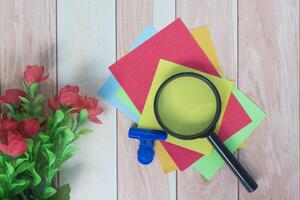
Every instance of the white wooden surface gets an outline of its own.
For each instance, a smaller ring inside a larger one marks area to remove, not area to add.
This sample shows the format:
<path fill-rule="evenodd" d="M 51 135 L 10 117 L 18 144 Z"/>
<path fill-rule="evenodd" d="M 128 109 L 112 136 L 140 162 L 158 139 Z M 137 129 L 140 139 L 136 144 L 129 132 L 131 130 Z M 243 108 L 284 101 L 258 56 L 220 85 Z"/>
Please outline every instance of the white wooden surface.
<path fill-rule="evenodd" d="M 299 65 L 299 1 L 295 0 L 282 1 L 280 0 L 274 0 L 271 4 L 267 1 L 255 0 L 246 0 L 239 3 L 239 13 L 243 16 L 240 20 L 239 27 L 239 85 L 242 91 L 245 91 L 255 102 L 264 107 L 265 111 L 268 115 L 265 123 L 263 123 L 249 139 L 250 144 L 248 148 L 242 149 L 239 154 L 241 162 L 249 163 L 248 167 L 251 172 L 256 175 L 260 187 L 256 193 L 248 194 L 240 188 L 240 199 L 288 199 L 300 199 L 299 167 L 300 163 L 299 154 Z"/>
<path fill-rule="evenodd" d="M 235 24 L 237 24 L 237 17 L 236 0 L 210 0 L 206 1 L 192 0 L 187 1 L 183 0 L 177 0 L 177 15 L 182 18 L 187 25 L 192 28 L 204 24 L 208 24 L 211 34 L 221 65 L 224 69 L 227 77 L 232 80 L 237 80 L 237 67 L 235 51 L 237 42 L 236 39 L 237 32 Z M 227 167 L 223 167 L 211 181 L 207 181 L 201 177 L 202 176 L 193 169 L 187 169 L 186 171 L 178 173 L 178 200 L 203 199 L 215 200 L 224 199 L 238 199 L 238 181 Z"/>
<path fill-rule="evenodd" d="M 154 13 L 153 20 L 153 26 L 158 30 L 160 30 L 170 23 L 175 20 L 176 16 L 176 0 L 163 0 L 165 1 L 157 0 L 153 0 L 154 4 L 153 13 Z M 172 172 L 168 174 L 169 184 L 169 192 L 170 200 L 176 200 L 177 198 L 177 176 L 176 172 Z"/>
<path fill-rule="evenodd" d="M 57 2 L 57 39 L 58 71 L 58 87 L 68 84 L 79 85 L 82 91 L 88 95 L 97 97 L 97 92 L 101 84 L 108 75 L 107 67 L 115 61 L 116 57 L 115 5 L 115 1 L 97 0 L 66 0 Z M 60 183 L 70 182 L 72 187 L 71 200 L 77 200 L 88 199 L 92 200 L 101 199 L 116 199 L 117 195 L 116 140 L 116 113 L 115 109 L 101 101 L 105 111 L 101 116 L 104 125 L 97 125 L 89 124 L 90 128 L 94 129 L 95 133 L 90 135 L 84 136 L 78 143 L 80 150 L 73 159 L 66 164 L 60 174 Z"/>
<path fill-rule="evenodd" d="M 269 118 L 253 135 L 248 142 L 248 147 L 239 152 L 239 160 L 246 163 L 251 172 L 258 176 L 260 188 L 254 195 L 246 193 L 229 170 L 225 166 L 210 183 L 206 181 L 192 169 L 182 172 L 163 175 L 157 160 L 150 166 L 144 167 L 137 164 L 135 158 L 137 143 L 127 139 L 127 130 L 131 126 L 131 122 L 105 102 L 101 102 L 105 110 L 101 117 L 104 124 L 100 126 L 88 124 L 96 133 L 84 137 L 78 143 L 81 149 L 64 167 L 60 173 L 59 180 L 60 184 L 70 182 L 72 187 L 71 200 L 118 200 L 154 200 L 239 199 L 276 199 L 298 200 L 300 195 L 299 154 L 299 0 L 149 0 L 18 0 L 0 0 L 0 89 L 17 86 L 20 82 L 16 79 L 21 77 L 23 67 L 27 64 L 36 64 L 45 65 L 50 75 L 50 85 L 44 85 L 42 89 L 51 97 L 60 86 L 67 84 L 77 84 L 88 95 L 96 96 L 97 91 L 109 73 L 108 66 L 127 52 L 132 43 L 146 25 L 152 24 L 159 30 L 177 17 L 181 17 L 190 29 L 204 24 L 208 24 L 222 65 L 228 78 L 237 81 L 238 86 L 267 112 Z"/>

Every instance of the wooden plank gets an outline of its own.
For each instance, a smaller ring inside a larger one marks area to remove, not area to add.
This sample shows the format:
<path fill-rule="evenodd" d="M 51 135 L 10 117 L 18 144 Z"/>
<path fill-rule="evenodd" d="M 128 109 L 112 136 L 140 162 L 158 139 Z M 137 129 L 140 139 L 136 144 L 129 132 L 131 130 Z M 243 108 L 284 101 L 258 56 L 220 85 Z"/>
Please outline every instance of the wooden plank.
<path fill-rule="evenodd" d="M 181 0 L 177 0 L 177 17 L 180 17 L 190 28 L 194 28 L 204 24 L 208 24 L 220 61 L 225 70 L 225 75 L 232 80 L 236 80 L 237 78 L 236 60 L 235 49 L 236 42 L 235 40 L 236 30 L 235 26 L 236 22 L 236 15 L 235 2 L 230 0 L 223 1 L 211 0 L 200 0 L 202 1 L 194 0 L 189 1 Z M 223 167 L 219 173 L 209 182 L 202 178 L 200 174 L 191 168 L 183 172 L 179 172 L 177 180 L 178 184 L 178 200 L 205 199 L 238 199 L 237 180 L 228 168 L 229 167 Z"/>
<path fill-rule="evenodd" d="M 300 188 L 299 181 L 299 1 L 295 0 L 284 1 L 278 0 L 271 1 L 251 0 L 239 1 L 239 43 L 239 72 L 238 77 L 239 87 L 252 99 L 263 108 L 267 115 L 266 122 L 261 125 L 250 138 L 248 147 L 240 151 L 240 160 L 245 163 L 249 169 L 258 181 L 259 188 L 257 192 L 249 195 L 240 185 L 240 199 L 300 199 L 299 188 Z"/>
<path fill-rule="evenodd" d="M 162 171 L 160 167 L 157 158 L 150 166 L 141 166 L 136 159 L 136 153 L 138 146 L 138 141 L 133 141 L 128 139 L 128 130 L 132 122 L 127 119 L 120 113 L 118 113 L 118 197 L 123 200 L 158 199 L 169 199 L 175 196 L 174 192 L 174 176 L 169 178 L 173 184 L 169 184 L 169 179 Z M 154 8 L 153 1 L 149 0 L 119 0 L 117 3 L 117 54 L 119 58 L 125 54 L 134 40 L 142 31 L 145 26 L 153 23 L 153 18 Z M 158 25 L 162 26 L 167 21 L 170 15 L 166 15 L 159 20 L 155 20 Z M 157 6 L 157 10 L 162 8 Z M 166 20 L 163 22 L 160 20 Z M 163 5 L 155 5 L 159 6 Z"/>
<path fill-rule="evenodd" d="M 153 26 L 158 30 L 160 30 L 175 20 L 176 16 L 176 0 L 163 0 L 165 1 L 158 0 L 154 0 L 153 2 L 154 6 L 153 11 L 154 15 L 153 18 Z M 177 174 L 176 172 L 175 172 L 168 173 L 169 188 L 170 200 L 176 200 L 177 198 Z"/>
<path fill-rule="evenodd" d="M 153 0 L 154 7 L 153 10 L 153 23 L 154 27 L 158 30 L 160 30 L 175 20 L 176 16 L 176 0 L 163 0 L 165 1 L 157 0 Z"/>
<path fill-rule="evenodd" d="M 0 46 L 0 70 L 1 90 L 7 89 L 13 87 L 20 87 L 23 75 L 23 71 L 27 65 L 31 64 L 44 65 L 50 76 L 47 83 L 42 84 L 41 89 L 46 93 L 48 97 L 53 96 L 56 92 L 56 12 L 56 6 L 55 1 L 48 0 L 44 1 L 35 0 L 25 1 L 10 1 L 0 0 Z"/>
<path fill-rule="evenodd" d="M 101 84 L 106 78 L 108 74 L 107 66 L 114 62 L 116 57 L 115 43 L 115 2 L 102 0 L 68 0 L 64 1 L 58 1 L 57 10 L 58 57 L 58 81 L 59 87 L 68 84 L 72 84 L 79 85 L 84 94 L 92 96 L 97 96 L 97 92 Z M 89 124 L 89 128 L 95 130 L 94 134 L 82 137 L 77 144 L 81 150 L 66 164 L 60 174 L 60 183 L 70 182 L 72 187 L 71 200 L 77 200 L 88 199 L 92 200 L 97 199 L 117 199 L 117 195 L 116 142 L 116 114 L 115 109 L 108 105 L 101 102 L 105 110 L 101 117 L 104 124 L 99 126 L 97 125 Z"/>

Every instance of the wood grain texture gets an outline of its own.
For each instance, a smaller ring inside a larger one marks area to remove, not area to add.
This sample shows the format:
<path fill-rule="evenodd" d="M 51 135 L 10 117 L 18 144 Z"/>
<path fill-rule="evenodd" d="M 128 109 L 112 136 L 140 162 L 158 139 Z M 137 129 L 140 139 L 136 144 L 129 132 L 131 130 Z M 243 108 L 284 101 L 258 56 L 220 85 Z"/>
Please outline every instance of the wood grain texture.
<path fill-rule="evenodd" d="M 27 65 L 40 65 L 45 66 L 45 73 L 49 73 L 49 78 L 47 82 L 41 84 L 40 88 L 47 98 L 51 98 L 55 95 L 57 88 L 56 84 L 57 80 L 56 49 L 56 1 L 47 0 L 42 2 L 38 0 L 22 1 L 9 1 L 1 0 L 0 3 L 0 80 L 0 91 L 4 92 L 5 89 L 12 88 L 21 87 L 23 72 Z M 44 107 L 46 112 L 50 111 L 46 105 Z"/>
<path fill-rule="evenodd" d="M 237 80 L 237 75 L 235 49 L 235 31 L 234 26 L 236 17 L 232 16 L 237 14 L 233 8 L 233 2 L 230 0 L 223 1 L 213 0 L 193 0 L 189 1 L 183 0 L 177 0 L 177 17 L 180 17 L 189 28 L 194 28 L 204 24 L 208 24 L 211 35 L 222 66 L 225 70 L 225 75 L 232 80 Z M 178 176 L 177 180 L 178 184 L 178 200 L 209 199 L 229 199 L 233 200 L 238 198 L 237 181 L 236 177 L 230 171 L 226 165 L 211 181 L 207 181 L 197 172 L 194 169 L 190 168 L 183 172 L 178 172 Z"/>
<path fill-rule="evenodd" d="M 128 140 L 128 130 L 132 123 L 132 122 L 127 119 L 120 113 L 118 113 L 118 132 L 117 130 L 118 138 L 118 199 L 123 200 L 151 200 L 156 199 L 167 200 L 171 198 L 169 180 L 167 175 L 163 174 L 157 159 L 150 165 L 146 166 L 142 166 L 137 162 L 136 158 L 138 146 L 138 141 Z M 119 0 L 117 3 L 117 54 L 119 59 L 129 50 L 130 46 L 138 35 L 141 33 L 146 25 L 153 24 L 153 1 L 149 0 Z"/>
<path fill-rule="evenodd" d="M 116 58 L 115 23 L 115 5 L 114 1 L 98 0 L 65 0 L 63 1 L 58 1 L 57 10 L 58 56 L 58 81 L 59 87 L 68 84 L 79 85 L 83 94 L 91 96 L 97 96 L 97 92 L 101 85 L 108 75 L 107 67 L 114 62 Z M 71 195 L 72 200 L 79 200 L 86 199 L 90 200 L 103 199 L 107 199 L 112 200 L 117 199 L 117 185 L 116 128 L 116 112 L 114 108 L 102 102 L 101 103 L 104 108 L 104 113 L 100 115 L 103 125 L 95 125 L 91 123 L 87 126 L 96 132 L 90 135 L 82 136 L 77 144 L 81 150 L 69 161 L 64 166 L 60 174 L 60 183 L 70 182 L 72 188 Z"/>
<path fill-rule="evenodd" d="M 175 20 L 176 16 L 176 0 L 163 0 L 165 1 L 157 0 L 153 0 L 153 25 L 158 31 L 160 30 Z M 169 200 L 176 200 L 177 198 L 177 172 L 171 172 L 166 175 L 168 175 L 169 187 L 169 192 L 170 196 Z"/>
<path fill-rule="evenodd" d="M 43 65 L 46 67 L 46 72 L 50 75 L 47 83 L 43 83 L 41 87 L 48 97 L 52 97 L 56 92 L 56 9 L 55 1 L 48 0 L 42 1 L 37 0 L 23 1 L 12 1 L 0 0 L 0 68 L 1 90 L 13 87 L 20 87 L 24 69 L 25 69 L 26 65 L 32 64 Z"/>
<path fill-rule="evenodd" d="M 258 181 L 259 188 L 257 192 L 249 195 L 240 185 L 240 199 L 271 199 L 280 200 L 284 199 L 293 200 L 299 199 L 299 98 L 299 1 L 295 0 L 282 1 L 280 0 L 269 1 L 263 0 L 246 0 L 244 1 L 239 1 L 239 64 L 238 68 L 239 74 L 239 87 L 255 102 L 262 107 L 267 114 L 267 119 L 255 132 L 249 139 L 250 145 L 239 153 L 240 160 L 246 164 L 249 169 Z"/>
<path fill-rule="evenodd" d="M 237 6 L 237 0 L 176 0 L 176 12 L 191 29 L 203 24 L 208 24 L 222 65 L 228 78 L 237 81 L 239 88 L 267 112 L 267 119 L 249 139 L 247 148 L 239 150 L 239 158 L 255 177 L 259 185 L 258 191 L 252 194 L 247 193 L 227 167 L 223 168 L 212 181 L 208 182 L 192 169 L 178 173 L 177 186 L 177 200 L 212 199 L 253 199 L 296 200 L 300 199 L 299 115 L 299 0 L 275 0 L 271 2 L 266 0 L 239 0 Z M 43 64 L 50 75 L 50 82 L 42 84 L 41 88 L 49 97 L 55 95 L 57 85 L 74 84 L 79 85 L 85 94 L 95 96 L 98 89 L 109 73 L 106 67 L 125 54 L 134 40 L 141 32 L 145 25 L 153 24 L 158 30 L 175 18 L 175 0 L 117 0 L 113 1 L 101 0 L 66 0 L 62 1 L 48 0 L 0 0 L 0 90 L 19 86 L 26 64 Z M 97 132 L 92 135 L 83 137 L 78 144 L 81 149 L 63 168 L 60 178 L 61 183 L 70 182 L 72 187 L 72 200 L 80 199 L 160 200 L 176 199 L 176 174 L 167 176 L 162 172 L 157 159 L 150 166 L 140 166 L 136 160 L 136 152 L 139 142 L 128 139 L 127 132 L 132 122 L 122 115 L 109 105 L 103 102 L 105 111 L 102 116 L 103 126 L 88 125 Z"/>

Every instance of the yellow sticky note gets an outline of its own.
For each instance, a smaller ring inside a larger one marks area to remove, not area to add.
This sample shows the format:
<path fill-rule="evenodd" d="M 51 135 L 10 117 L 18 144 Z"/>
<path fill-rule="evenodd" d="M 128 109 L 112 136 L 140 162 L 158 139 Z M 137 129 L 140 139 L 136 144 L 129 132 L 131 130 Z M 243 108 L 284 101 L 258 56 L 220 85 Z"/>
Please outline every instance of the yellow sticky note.
<path fill-rule="evenodd" d="M 223 115 L 230 95 L 233 87 L 233 82 L 205 73 L 174 63 L 162 59 L 159 63 L 149 92 L 139 124 L 139 128 L 153 129 L 158 130 L 162 130 L 156 119 L 154 113 L 153 104 L 156 93 L 159 87 L 165 80 L 174 75 L 179 73 L 186 72 L 193 72 L 204 76 L 210 80 L 216 87 L 220 94 L 221 98 L 222 106 L 221 104 L 222 109 L 221 116 Z M 207 139 L 184 140 L 176 138 L 168 134 L 167 140 L 166 141 L 192 150 L 200 153 L 207 154 L 212 151 L 212 147 Z M 221 117 L 216 126 L 219 127 L 222 117 Z"/>
<path fill-rule="evenodd" d="M 221 73 L 225 72 L 224 71 L 218 59 L 216 51 L 207 25 L 206 25 L 198 27 L 192 30 L 191 29 L 191 33 L 198 44 L 202 49 L 205 53 L 215 68 Z M 176 166 L 172 158 L 169 158 L 173 161 L 167 162 L 160 162 L 163 169 L 166 173 L 170 171 L 176 170 Z M 164 152 L 167 153 L 163 146 L 161 145 L 160 144 L 161 148 L 156 148 L 156 153 L 160 160 L 161 160 L 165 159 L 166 155 L 165 156 Z M 197 145 L 201 145 L 206 144 L 206 141 L 201 140 Z M 210 151 L 206 151 L 208 152 L 200 152 L 204 154 L 208 154 L 212 152 Z"/>
<path fill-rule="evenodd" d="M 166 173 L 177 170 L 177 167 L 175 163 L 169 154 L 159 141 L 155 143 L 155 152 L 160 156 L 158 156 L 160 163 L 161 166 L 164 172 L 165 173 Z"/>
<path fill-rule="evenodd" d="M 224 71 L 219 62 L 216 51 L 213 44 L 209 30 L 207 25 L 193 29 L 191 32 L 194 38 L 198 44 L 205 53 L 211 62 L 213 66 L 217 69 L 218 72 L 223 73 Z"/>

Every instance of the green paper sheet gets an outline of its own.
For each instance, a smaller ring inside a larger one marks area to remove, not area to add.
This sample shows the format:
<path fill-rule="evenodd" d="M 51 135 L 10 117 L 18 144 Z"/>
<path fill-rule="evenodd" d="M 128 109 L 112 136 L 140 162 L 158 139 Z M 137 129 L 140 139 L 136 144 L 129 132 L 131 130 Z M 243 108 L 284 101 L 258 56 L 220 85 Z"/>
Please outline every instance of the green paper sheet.
<path fill-rule="evenodd" d="M 256 127 L 265 119 L 266 115 L 263 111 L 244 94 L 235 86 L 234 87 L 233 92 L 238 100 L 246 111 L 252 120 L 252 122 L 242 129 L 225 141 L 225 145 L 228 147 L 231 152 L 235 152 L 239 147 L 247 138 Z M 211 179 L 218 171 L 222 167 L 224 163 L 223 159 L 219 155 L 214 149 L 211 155 L 206 155 L 193 164 L 193 168 L 202 174 L 207 180 L 211 180 Z"/>
<path fill-rule="evenodd" d="M 141 115 L 133 103 L 125 92 L 125 91 L 121 89 L 122 90 L 117 91 L 116 94 L 117 98 L 126 106 L 133 112 L 137 114 L 140 118 Z"/>

